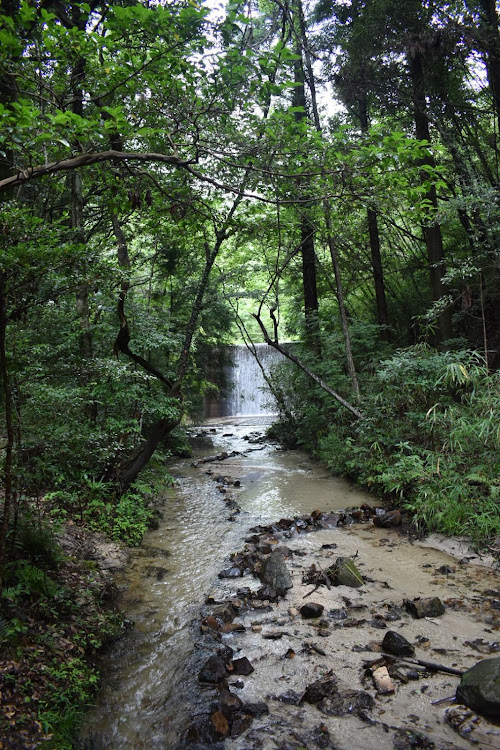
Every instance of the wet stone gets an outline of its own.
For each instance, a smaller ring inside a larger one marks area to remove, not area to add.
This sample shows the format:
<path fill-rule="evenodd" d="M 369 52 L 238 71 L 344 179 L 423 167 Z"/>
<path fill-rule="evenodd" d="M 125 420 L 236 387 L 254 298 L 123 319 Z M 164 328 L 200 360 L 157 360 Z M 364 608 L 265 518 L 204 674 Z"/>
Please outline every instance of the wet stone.
<path fill-rule="evenodd" d="M 498 718 L 500 714 L 500 657 L 482 660 L 464 673 L 456 692 L 456 700 L 464 704 L 478 713 Z"/>
<path fill-rule="evenodd" d="M 362 712 L 373 709 L 374 704 L 374 700 L 372 696 L 365 691 L 347 690 L 348 691 L 338 692 L 334 696 L 325 698 L 318 704 L 318 708 L 327 715 L 334 716 L 343 716 Z"/>
<path fill-rule="evenodd" d="M 347 619 L 347 612 L 346 610 L 342 608 L 343 609 L 333 609 L 328 612 L 328 617 L 332 619 L 337 621 L 341 621 Z"/>
<path fill-rule="evenodd" d="M 397 527 L 402 525 L 402 518 L 400 510 L 393 510 L 374 516 L 373 521 L 374 525 L 383 528 Z"/>
<path fill-rule="evenodd" d="M 257 702 L 253 703 L 249 703 L 244 705 L 244 711 L 252 716 L 257 717 L 269 714 L 269 708 L 266 703 L 262 702 Z"/>
<path fill-rule="evenodd" d="M 222 619 L 224 623 L 230 622 L 233 620 L 236 614 L 236 611 L 234 607 L 230 602 L 227 602 L 216 606 L 212 608 L 211 615 L 214 617 Z"/>
<path fill-rule="evenodd" d="M 242 714 L 235 717 L 231 729 L 231 737 L 238 737 L 246 731 L 250 726 L 252 724 L 253 718 L 251 715 L 246 714 Z"/>
<path fill-rule="evenodd" d="M 247 657 L 242 657 L 232 661 L 231 665 L 233 674 L 238 675 L 246 676 L 252 673 L 254 669 L 251 664 Z"/>
<path fill-rule="evenodd" d="M 338 692 L 337 685 L 337 679 L 332 673 L 325 678 L 316 681 L 307 686 L 304 696 L 304 700 L 312 705 L 320 703 L 324 699 L 328 697 L 336 696 Z"/>
<path fill-rule="evenodd" d="M 237 567 L 232 567 L 227 569 L 222 570 L 218 575 L 218 579 L 231 579 L 235 578 L 242 577 L 242 571 Z"/>
<path fill-rule="evenodd" d="M 219 707 L 222 712 L 228 719 L 238 711 L 242 709 L 243 703 L 240 698 L 236 695 L 232 693 L 227 689 L 223 689 L 220 694 L 219 703 Z"/>
<path fill-rule="evenodd" d="M 343 585 L 354 588 L 358 588 L 364 584 L 363 579 L 352 559 L 344 557 L 339 557 L 336 562 L 334 568 L 335 585 Z"/>
<path fill-rule="evenodd" d="M 303 619 L 309 619 L 316 618 L 321 616 L 324 610 L 324 606 L 318 603 L 311 602 L 304 605 L 299 609 Z"/>
<path fill-rule="evenodd" d="M 383 619 L 377 618 L 373 618 L 369 623 L 370 626 L 379 629 L 383 629 L 387 628 L 387 624 L 386 623 Z"/>
<path fill-rule="evenodd" d="M 431 750 L 435 748 L 435 744 L 419 731 L 405 728 L 400 728 L 395 734 L 393 738 L 393 744 L 394 750 L 400 750 L 427 749 Z"/>
<path fill-rule="evenodd" d="M 301 697 L 296 691 L 290 689 L 277 696 L 277 700 L 283 703 L 294 705 L 298 705 Z"/>
<path fill-rule="evenodd" d="M 387 631 L 382 642 L 382 647 L 385 652 L 399 656 L 412 656 L 415 654 L 415 650 L 411 643 L 402 635 L 393 631 Z"/>
<path fill-rule="evenodd" d="M 262 565 L 260 576 L 263 583 L 274 590 L 278 596 L 284 596 L 287 590 L 292 588 L 292 582 L 283 555 L 279 552 L 275 551 L 266 559 Z"/>
<path fill-rule="evenodd" d="M 410 613 L 415 618 L 420 619 L 426 617 L 437 617 L 442 616 L 445 612 L 445 608 L 439 597 L 431 597 L 427 598 L 420 598 L 412 600 L 405 600 L 404 604 L 406 611 Z"/>
<path fill-rule="evenodd" d="M 220 737 L 227 737 L 229 733 L 229 724 L 227 719 L 221 711 L 216 711 L 211 715 L 210 719 L 212 723 L 216 733 Z"/>
<path fill-rule="evenodd" d="M 226 668 L 223 660 L 220 655 L 212 655 L 206 662 L 199 674 L 199 681 L 201 682 L 213 684 L 222 681 L 226 676 Z"/>

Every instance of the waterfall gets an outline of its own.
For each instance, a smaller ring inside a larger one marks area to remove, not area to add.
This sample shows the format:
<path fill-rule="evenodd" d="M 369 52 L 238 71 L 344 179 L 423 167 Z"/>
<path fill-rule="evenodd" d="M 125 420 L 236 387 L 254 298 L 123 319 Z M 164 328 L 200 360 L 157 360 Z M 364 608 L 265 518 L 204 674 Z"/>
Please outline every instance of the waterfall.
<path fill-rule="evenodd" d="M 258 363 L 252 352 L 244 345 L 236 345 L 224 348 L 226 362 L 223 366 L 224 384 L 217 399 L 207 399 L 205 403 L 205 416 L 210 417 L 260 415 L 273 414 L 277 409 L 275 401 L 265 381 Z M 282 360 L 284 356 L 266 344 L 255 344 L 255 348 L 259 359 L 267 374 L 273 365 Z"/>

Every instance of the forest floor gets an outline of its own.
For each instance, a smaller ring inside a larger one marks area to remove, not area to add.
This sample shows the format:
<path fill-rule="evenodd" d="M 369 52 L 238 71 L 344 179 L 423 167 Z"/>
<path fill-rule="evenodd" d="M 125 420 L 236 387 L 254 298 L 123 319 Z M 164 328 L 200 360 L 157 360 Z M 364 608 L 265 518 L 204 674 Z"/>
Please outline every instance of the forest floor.
<path fill-rule="evenodd" d="M 42 746 L 56 750 L 69 748 L 82 708 L 96 695 L 99 677 L 94 665 L 96 653 L 123 633 L 123 618 L 115 607 L 114 572 L 126 564 L 127 555 L 124 550 L 101 534 L 90 533 L 76 524 L 68 523 L 56 539 L 64 554 L 57 553 L 57 562 L 46 572 L 25 564 L 25 593 L 19 583 L 12 594 L 4 589 L 0 617 L 0 750 L 31 750 Z"/>
<path fill-rule="evenodd" d="M 337 524 L 326 518 L 286 519 L 266 527 L 256 527 L 230 563 L 203 612 L 199 650 L 200 688 L 208 710 L 196 716 L 187 736 L 198 747 L 221 744 L 226 750 L 298 750 L 315 747 L 342 750 L 369 750 L 417 748 L 500 748 L 500 726 L 454 701 L 461 673 L 482 659 L 500 654 L 500 575 L 495 560 L 481 557 L 462 541 L 435 536 L 413 541 L 399 528 L 378 528 L 366 512 L 361 523 L 347 515 Z M 284 595 L 267 599 L 260 580 L 263 564 L 273 550 L 280 550 L 293 585 Z M 353 560 L 365 583 L 361 586 L 327 585 L 321 573 L 330 569 L 339 556 Z M 403 636 L 414 650 L 412 656 L 392 656 L 381 644 L 388 631 Z M 444 612 L 417 618 L 406 609 L 405 602 L 421 602 L 438 596 Z M 228 486 L 233 482 L 229 460 L 212 467 L 215 476 L 220 472 Z M 304 604 L 317 604 L 316 617 L 303 617 Z"/>

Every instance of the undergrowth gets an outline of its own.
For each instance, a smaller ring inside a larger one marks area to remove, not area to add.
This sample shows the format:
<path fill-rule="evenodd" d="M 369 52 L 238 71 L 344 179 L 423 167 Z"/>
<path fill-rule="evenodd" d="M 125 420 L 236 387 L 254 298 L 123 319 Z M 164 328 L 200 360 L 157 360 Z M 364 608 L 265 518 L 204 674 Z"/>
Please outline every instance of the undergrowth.
<path fill-rule="evenodd" d="M 103 645 L 115 639 L 122 632 L 122 617 L 114 611 L 109 602 L 112 590 L 111 582 L 94 564 L 65 557 L 49 524 L 32 516 L 23 515 L 19 520 L 18 533 L 10 539 L 10 559 L 4 570 L 4 583 L 0 597 L 0 748 L 28 748 L 41 746 L 61 750 L 69 750 L 84 709 L 89 705 L 96 692 L 99 676 L 93 659 Z"/>
<path fill-rule="evenodd" d="M 275 430 L 279 437 L 295 441 L 324 461 L 335 474 L 346 475 L 383 497 L 399 504 L 412 512 L 416 525 L 429 530 L 469 536 L 478 543 L 487 543 L 500 534 L 500 372 L 488 373 L 480 355 L 476 352 L 460 349 L 440 352 L 426 345 L 417 345 L 394 353 L 386 359 L 368 365 L 361 373 L 363 419 L 353 422 L 347 413 L 328 400 L 326 394 L 300 384 L 301 376 L 292 375 L 288 408 L 294 415 L 293 420 L 282 421 Z M 346 388 L 345 380 L 338 378 L 334 386 Z M 301 393 L 300 402 L 294 394 Z"/>

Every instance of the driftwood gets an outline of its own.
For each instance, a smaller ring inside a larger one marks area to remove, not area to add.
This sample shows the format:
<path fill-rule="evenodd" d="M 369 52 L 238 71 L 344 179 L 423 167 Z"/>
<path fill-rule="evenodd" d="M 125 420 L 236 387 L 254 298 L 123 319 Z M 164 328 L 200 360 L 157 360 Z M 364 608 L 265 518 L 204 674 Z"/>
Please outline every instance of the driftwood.
<path fill-rule="evenodd" d="M 213 462 L 217 462 L 225 460 L 229 458 L 244 454 L 238 451 L 233 451 L 229 453 L 224 452 L 218 455 L 209 457 L 203 458 L 197 461 L 195 465 L 208 463 Z"/>
<path fill-rule="evenodd" d="M 372 661 L 364 663 L 364 667 L 367 669 L 372 669 L 375 665 L 390 664 L 394 664 L 398 662 L 414 666 L 420 666 L 431 671 L 446 673 L 462 677 L 466 670 L 463 670 L 437 663 L 415 658 L 400 657 L 395 655 L 384 654 L 384 655 Z"/>

